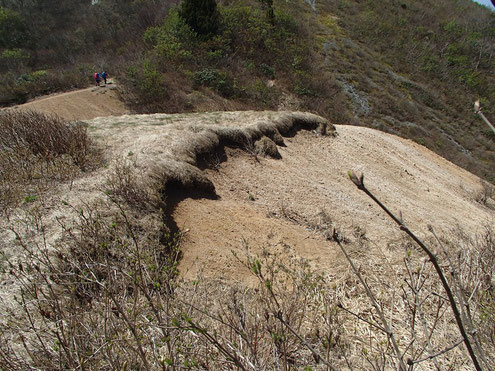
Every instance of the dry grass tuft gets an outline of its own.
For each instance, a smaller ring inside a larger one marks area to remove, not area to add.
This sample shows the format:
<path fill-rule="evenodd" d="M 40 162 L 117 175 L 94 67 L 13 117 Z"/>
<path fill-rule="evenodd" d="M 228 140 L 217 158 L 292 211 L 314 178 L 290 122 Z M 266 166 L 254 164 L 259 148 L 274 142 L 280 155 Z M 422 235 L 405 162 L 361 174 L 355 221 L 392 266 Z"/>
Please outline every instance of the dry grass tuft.
<path fill-rule="evenodd" d="M 494 208 L 495 207 L 494 203 L 495 201 L 494 197 L 495 193 L 495 187 L 491 184 L 483 180 L 481 182 L 481 188 L 479 192 L 475 195 L 475 200 L 479 203 L 488 207 Z"/>
<path fill-rule="evenodd" d="M 122 159 L 116 162 L 114 169 L 109 175 L 106 181 L 106 193 L 115 200 L 123 201 L 132 208 L 143 211 L 148 210 L 158 203 L 158 198 L 149 185 L 144 183 L 143 179 L 140 179 L 135 169 L 135 165 L 129 160 Z"/>
<path fill-rule="evenodd" d="M 259 140 L 254 143 L 255 150 L 258 155 L 271 157 L 276 159 L 280 159 L 281 157 L 276 144 L 270 138 L 266 137 L 263 137 Z"/>

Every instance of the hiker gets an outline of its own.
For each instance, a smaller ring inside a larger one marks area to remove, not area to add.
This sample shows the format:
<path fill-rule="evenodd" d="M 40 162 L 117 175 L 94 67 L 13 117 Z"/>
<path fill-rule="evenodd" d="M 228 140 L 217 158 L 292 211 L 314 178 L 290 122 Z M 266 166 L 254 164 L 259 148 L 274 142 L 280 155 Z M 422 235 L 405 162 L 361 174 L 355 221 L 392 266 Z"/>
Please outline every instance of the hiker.
<path fill-rule="evenodd" d="M 94 77 L 96 85 L 96 86 L 100 86 L 100 74 L 97 72 L 94 73 Z"/>
<path fill-rule="evenodd" d="M 106 72 L 107 71 L 103 71 L 101 74 L 102 79 L 103 78 L 105 85 L 107 84 L 107 76 L 108 76 Z"/>

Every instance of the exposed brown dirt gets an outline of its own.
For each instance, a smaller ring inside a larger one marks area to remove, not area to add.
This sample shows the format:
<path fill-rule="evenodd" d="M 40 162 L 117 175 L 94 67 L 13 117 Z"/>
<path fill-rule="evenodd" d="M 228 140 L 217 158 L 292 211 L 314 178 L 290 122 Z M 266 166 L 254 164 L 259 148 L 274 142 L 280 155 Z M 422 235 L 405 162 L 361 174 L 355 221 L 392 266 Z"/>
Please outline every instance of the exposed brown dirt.
<path fill-rule="evenodd" d="M 428 237 L 427 224 L 433 225 L 438 232 L 448 234 L 459 226 L 470 233 L 480 232 L 485 224 L 493 221 L 494 211 L 474 200 L 481 190 L 480 179 L 413 142 L 366 128 L 338 125 L 336 138 L 316 136 L 313 132 L 301 131 L 295 137 L 286 139 L 287 146 L 278 148 L 283 159 L 256 158 L 240 150 L 227 150 L 228 160 L 216 170 L 207 170 L 208 178 L 213 179 L 220 201 L 185 199 L 175 211 L 174 218 L 186 231 L 183 247 L 184 255 L 181 265 L 187 276 L 192 277 L 201 271 L 207 276 L 241 279 L 247 273 L 233 258 L 232 251 L 240 253 L 246 244 L 259 253 L 262 247 L 275 254 L 285 250 L 311 260 L 322 270 L 338 277 L 339 269 L 347 269 L 347 264 L 334 244 L 327 242 L 317 226 L 330 223 L 352 239 L 356 236 L 370 238 L 391 260 L 400 259 L 400 252 L 387 246 L 401 239 L 401 233 L 388 217 L 348 180 L 347 172 L 351 169 L 365 174 L 365 183 L 394 212 L 402 212 L 406 224 L 421 236 Z"/>
<path fill-rule="evenodd" d="M 244 150 L 226 148 L 226 161 L 210 165 L 217 168 L 204 170 L 204 174 L 214 184 L 219 200 L 187 198 L 176 206 L 172 216 L 179 227 L 186 231 L 182 247 L 184 253 L 180 268 L 186 278 L 193 278 L 199 274 L 214 278 L 249 280 L 247 270 L 234 258 L 232 251 L 242 255 L 246 246 L 256 253 L 266 249 L 269 253 L 308 258 L 322 270 L 335 275 L 347 266 L 335 245 L 327 241 L 322 230 L 335 227 L 351 239 L 358 235 L 370 239 L 391 258 L 399 252 L 387 246 L 401 238 L 401 234 L 384 213 L 349 182 L 347 171 L 365 172 L 365 183 L 394 211 L 402 211 L 405 222 L 422 236 L 428 236 L 427 224 L 447 234 L 458 226 L 471 233 L 479 232 L 485 223 L 493 221 L 493 210 L 475 201 L 482 189 L 480 179 L 411 141 L 370 129 L 350 126 L 337 126 L 337 138 L 321 136 L 311 131 L 299 131 L 295 136 L 285 138 L 285 147 L 278 146 L 282 159 L 263 158 Z M 93 88 L 45 97 L 18 107 L 41 110 L 74 120 L 102 117 L 88 122 L 93 136 L 105 147 L 105 154 L 111 165 L 116 158 L 128 157 L 134 161 L 137 171 L 145 175 L 178 154 L 183 156 L 188 145 L 194 147 L 195 133 L 208 127 L 245 128 L 257 121 L 275 120 L 282 114 L 275 112 L 225 112 L 179 115 L 153 115 L 106 117 L 125 113 L 126 109 L 118 99 L 117 91 L 110 86 Z M 100 198 L 110 166 L 71 183 L 54 189 L 54 200 L 44 202 L 56 205 L 62 199 L 77 205 L 79 199 L 88 202 Z M 56 225 L 54 218 L 64 213 L 55 209 L 48 212 L 46 223 Z"/>

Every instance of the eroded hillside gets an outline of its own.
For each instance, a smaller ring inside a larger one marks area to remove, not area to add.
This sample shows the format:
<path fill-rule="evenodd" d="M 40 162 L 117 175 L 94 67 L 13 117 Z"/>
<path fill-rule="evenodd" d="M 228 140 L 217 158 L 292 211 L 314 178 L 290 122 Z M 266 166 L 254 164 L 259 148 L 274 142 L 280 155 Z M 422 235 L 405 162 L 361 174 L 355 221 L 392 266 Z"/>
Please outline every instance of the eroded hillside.
<path fill-rule="evenodd" d="M 480 179 L 413 142 L 371 129 L 332 124 L 322 117 L 306 113 L 245 111 L 171 115 L 165 114 L 101 117 L 87 122 L 90 135 L 103 150 L 104 165 L 29 199 L 2 219 L 2 249 L 7 259 L 2 291 L 4 359 L 19 368 L 28 365 L 48 365 L 54 359 L 77 368 L 80 351 L 94 355 L 85 361 L 93 368 L 130 364 L 154 369 L 167 359 L 178 367 L 192 357 L 197 362 L 210 362 L 217 367 L 256 364 L 263 370 L 273 365 L 270 354 L 281 345 L 293 347 L 278 356 L 278 362 L 322 369 L 327 365 L 362 368 L 381 355 L 384 368 L 396 363 L 388 354 L 386 336 L 356 317 L 373 319 L 374 311 L 332 234 L 333 230 L 391 316 L 392 331 L 407 344 L 414 338 L 418 345 L 399 348 L 412 361 L 446 348 L 458 337 L 450 311 L 446 309 L 444 299 L 431 294 L 441 290 L 427 261 L 386 217 L 348 178 L 347 170 L 364 173 L 367 186 L 394 211 L 400 212 L 406 224 L 437 249 L 428 224 L 455 255 L 460 247 L 472 255 L 457 257 L 477 278 L 472 277 L 472 285 L 484 277 L 472 258 L 483 252 L 479 244 L 494 219 L 493 202 Z M 242 344 L 263 344 L 261 349 L 218 352 L 221 346 L 234 346 L 221 318 L 248 318 L 246 331 L 260 331 L 258 339 L 242 338 Z M 420 279 L 424 288 L 418 291 L 425 328 L 411 332 L 410 295 L 404 280 Z M 470 370 L 467 356 L 459 346 L 434 361 Z M 70 332 L 60 342 L 67 348 L 63 355 L 42 347 L 45 342 L 54 342 L 53 328 Z M 131 336 L 125 343 L 107 344 L 101 322 L 107 320 L 115 337 Z M 163 335 L 165 321 L 171 321 L 169 346 L 157 349 L 154 345 Z M 476 303 L 474 318 L 476 326 L 485 325 L 481 336 L 489 336 L 490 328 Z M 37 357 L 25 356 L 15 336 L 21 331 L 29 350 L 37 349 Z M 46 295 L 28 304 L 14 300 L 21 292 Z M 192 326 L 202 333 L 217 332 L 217 342 L 189 331 Z M 273 339 L 274 325 L 285 335 L 284 339 Z M 40 324 L 26 322 L 26 309 Z M 69 330 L 60 318 L 74 318 Z M 423 369 L 434 367 L 433 361 L 427 361 Z M 407 276 L 408 268 L 420 275 Z M 214 351 L 213 359 L 202 356 Z"/>

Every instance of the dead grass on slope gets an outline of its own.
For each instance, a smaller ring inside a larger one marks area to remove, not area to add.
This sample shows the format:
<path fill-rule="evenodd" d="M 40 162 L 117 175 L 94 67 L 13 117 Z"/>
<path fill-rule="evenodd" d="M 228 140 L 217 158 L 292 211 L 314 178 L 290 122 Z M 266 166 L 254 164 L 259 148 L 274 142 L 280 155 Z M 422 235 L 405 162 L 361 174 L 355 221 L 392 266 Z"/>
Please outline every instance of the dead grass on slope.
<path fill-rule="evenodd" d="M 248 145 L 268 136 L 279 142 L 282 137 L 302 128 L 323 133 L 332 132 L 333 128 L 326 120 L 308 113 L 282 114 L 276 121 L 255 124 L 241 129 L 216 125 L 197 125 L 187 130 L 191 135 L 156 164 L 143 176 L 129 159 L 110 163 L 113 169 L 108 171 L 103 187 L 106 195 L 93 202 L 82 201 L 74 205 L 62 200 L 62 213 L 72 217 L 57 220 L 58 234 L 46 221 L 46 209 L 31 207 L 23 223 L 12 223 L 8 228 L 10 233 L 15 235 L 15 255 L 3 250 L 4 272 L 16 288 L 15 301 L 8 303 L 6 313 L 1 321 L 0 366 L 7 369 L 137 369 L 158 369 L 178 367 L 222 369 L 236 367 L 243 369 L 267 367 L 275 362 L 289 367 L 320 362 L 304 341 L 289 331 L 275 316 L 269 303 L 263 301 L 267 294 L 242 287 L 227 296 L 209 296 L 208 291 L 213 287 L 181 282 L 177 275 L 177 264 L 180 257 L 180 234 L 172 233 L 166 214 L 177 200 L 200 192 L 214 194 L 214 187 L 197 166 L 206 155 L 228 145 L 244 148 Z M 305 308 L 311 297 L 317 294 L 307 283 L 311 277 L 286 271 L 287 278 L 304 279 L 286 302 L 287 320 L 295 330 L 306 332 L 310 325 L 306 318 L 310 310 Z M 48 147 L 39 152 L 51 155 L 55 151 Z M 218 309 L 230 314 L 221 321 Z M 40 140 L 57 138 L 57 132 Z M 279 295 L 289 295 L 282 287 Z"/>
<path fill-rule="evenodd" d="M 248 245 L 244 253 L 235 256 L 254 278 L 255 285 L 203 279 L 200 275 L 193 281 L 182 281 L 177 275 L 181 235 L 167 236 L 164 244 L 159 220 L 153 225 L 145 224 L 133 210 L 110 199 L 103 203 L 76 210 L 77 222 L 64 225 L 64 237 L 54 248 L 18 237 L 16 245 L 26 253 L 23 259 L 6 262 L 11 279 L 21 286 L 16 306 L 4 316 L 9 319 L 1 324 L 0 367 L 15 370 L 36 368 L 51 369 L 164 369 L 184 367 L 192 369 L 271 369 L 277 365 L 284 369 L 396 369 L 398 360 L 392 354 L 390 338 L 380 324 L 377 314 L 358 279 L 350 271 L 332 279 L 311 269 L 309 262 L 298 258 L 286 259 L 267 249 L 253 256 Z M 403 252 L 392 262 L 370 246 L 366 236 L 348 237 L 346 247 L 386 315 L 404 358 L 413 362 L 413 369 L 424 370 L 453 367 L 468 370 L 471 366 L 463 353 L 451 314 L 446 306 L 441 287 L 428 262 L 407 239 L 398 242 L 397 250 Z M 447 251 L 456 258 L 455 265 L 463 284 L 462 290 L 471 296 L 470 314 L 481 336 L 483 349 L 492 349 L 494 344 L 493 275 L 494 253 L 493 234 L 488 230 L 484 238 L 474 241 L 458 235 Z M 149 230 L 143 235 L 143 226 Z"/>

